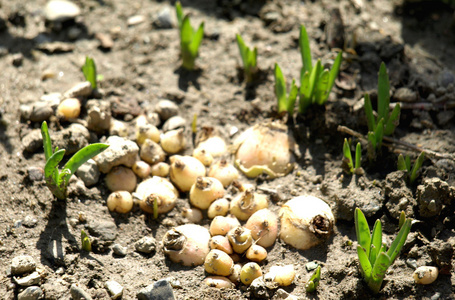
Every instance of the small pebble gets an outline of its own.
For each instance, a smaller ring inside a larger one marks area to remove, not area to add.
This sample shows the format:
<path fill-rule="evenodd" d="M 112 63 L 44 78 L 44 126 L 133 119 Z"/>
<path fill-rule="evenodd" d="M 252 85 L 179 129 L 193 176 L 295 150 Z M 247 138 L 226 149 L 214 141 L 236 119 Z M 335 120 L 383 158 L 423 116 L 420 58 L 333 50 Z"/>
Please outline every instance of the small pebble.
<path fill-rule="evenodd" d="M 61 22 L 66 20 L 73 19 L 81 13 L 80 9 L 77 5 L 72 2 L 64 0 L 50 0 L 44 8 L 44 15 L 47 20 L 52 21 L 56 21 Z"/>
<path fill-rule="evenodd" d="M 99 169 L 102 173 L 107 173 L 114 167 L 119 165 L 123 165 L 127 167 L 132 167 L 136 160 L 139 151 L 139 147 L 135 142 L 116 136 L 111 136 L 107 139 L 106 143 L 111 146 L 100 154 L 93 158 L 97 162 Z"/>
<path fill-rule="evenodd" d="M 22 256 L 17 256 L 12 259 L 11 266 L 11 274 L 14 275 L 20 275 L 25 273 L 29 273 L 35 271 L 36 267 L 36 263 L 32 256 L 25 255 L 20 255 Z"/>
<path fill-rule="evenodd" d="M 63 98 L 72 98 L 85 97 L 90 96 L 93 90 L 90 82 L 89 81 L 85 81 L 77 84 L 72 87 L 63 94 Z"/>
<path fill-rule="evenodd" d="M 138 292 L 137 297 L 138 300 L 171 300 L 175 299 L 174 295 L 173 290 L 170 284 L 166 279 L 162 279 L 146 287 Z"/>
<path fill-rule="evenodd" d="M 43 168 L 39 167 L 32 166 L 27 169 L 28 177 L 28 179 L 33 182 L 38 181 L 42 181 L 44 178 L 44 172 Z"/>
<path fill-rule="evenodd" d="M 98 167 L 96 163 L 93 159 L 89 159 L 88 161 L 81 166 L 80 166 L 76 172 L 76 174 L 84 183 L 86 187 L 89 187 L 94 185 L 98 182 L 100 174 L 100 172 Z"/>
<path fill-rule="evenodd" d="M 170 118 L 163 124 L 163 131 L 165 132 L 181 128 L 185 128 L 186 124 L 186 120 L 183 118 L 179 116 L 174 116 Z"/>
<path fill-rule="evenodd" d="M 105 286 L 110 295 L 113 300 L 119 299 L 122 297 L 123 293 L 123 288 L 118 282 L 111 280 L 113 281 L 107 281 L 105 284 Z"/>
<path fill-rule="evenodd" d="M 127 24 L 129 26 L 134 26 L 144 22 L 145 21 L 145 17 L 141 15 L 136 15 L 129 18 L 128 17 Z"/>
<path fill-rule="evenodd" d="M 41 278 L 40 274 L 36 271 L 29 275 L 21 278 L 14 278 L 16 283 L 21 286 L 27 286 L 38 285 L 40 282 Z"/>
<path fill-rule="evenodd" d="M 92 297 L 77 284 L 72 284 L 70 290 L 72 300 L 92 300 Z"/>
<path fill-rule="evenodd" d="M 161 121 L 165 121 L 172 117 L 177 115 L 179 110 L 178 105 L 175 103 L 169 100 L 163 99 L 158 102 L 155 107 L 155 111 L 159 114 Z"/>
<path fill-rule="evenodd" d="M 410 268 L 417 269 L 417 263 L 415 259 L 414 258 L 410 258 L 406 260 L 406 263 Z"/>
<path fill-rule="evenodd" d="M 99 47 L 104 50 L 109 50 L 113 48 L 114 44 L 114 42 L 110 36 L 110 35 L 102 33 L 96 33 L 95 36 L 95 38 L 99 40 L 100 44 Z"/>
<path fill-rule="evenodd" d="M 11 60 L 13 65 L 16 67 L 18 67 L 22 65 L 24 57 L 22 53 L 16 53 L 18 54 L 13 54 L 12 56 L 12 60 Z"/>
<path fill-rule="evenodd" d="M 159 28 L 160 29 L 171 29 L 173 26 L 171 14 L 169 7 L 165 7 L 159 12 L 155 21 L 154 22 L 155 27 Z"/>
<path fill-rule="evenodd" d="M 127 255 L 127 248 L 122 246 L 119 244 L 114 244 L 112 248 L 115 255 L 121 256 L 123 257 Z"/>
<path fill-rule="evenodd" d="M 20 300 L 37 300 L 42 298 L 43 296 L 43 291 L 37 286 L 30 286 L 20 293 L 18 295 L 17 299 Z"/>
<path fill-rule="evenodd" d="M 152 253 L 155 249 L 156 245 L 156 240 L 152 237 L 146 237 L 148 236 L 144 237 L 135 243 L 135 247 L 136 251 L 143 253 L 148 254 Z"/>
<path fill-rule="evenodd" d="M 402 102 L 406 102 L 411 103 L 416 101 L 417 100 L 417 96 L 416 92 L 411 90 L 411 89 L 404 87 L 398 88 L 395 92 L 393 96 L 395 99 L 396 100 Z"/>
<path fill-rule="evenodd" d="M 319 266 L 319 264 L 313 261 L 314 262 L 310 262 L 305 265 L 305 266 L 307 270 L 307 271 L 311 271 L 315 269 Z"/>

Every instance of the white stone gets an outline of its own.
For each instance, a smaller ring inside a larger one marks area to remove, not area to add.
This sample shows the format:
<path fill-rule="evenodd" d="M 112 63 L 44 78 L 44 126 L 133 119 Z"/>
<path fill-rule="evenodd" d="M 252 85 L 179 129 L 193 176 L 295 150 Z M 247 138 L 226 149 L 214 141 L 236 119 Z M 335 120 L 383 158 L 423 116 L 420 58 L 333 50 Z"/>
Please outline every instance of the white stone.
<path fill-rule="evenodd" d="M 119 299 L 122 297 L 123 293 L 123 288 L 118 282 L 111 280 L 113 281 L 107 281 L 105 284 L 105 286 L 109 293 L 111 297 L 111 299 L 116 300 L 114 299 Z"/>
<path fill-rule="evenodd" d="M 72 2 L 64 0 L 50 0 L 46 5 L 44 9 L 44 14 L 46 19 L 50 21 L 63 21 L 74 18 L 80 15 L 81 11 L 77 5 Z"/>

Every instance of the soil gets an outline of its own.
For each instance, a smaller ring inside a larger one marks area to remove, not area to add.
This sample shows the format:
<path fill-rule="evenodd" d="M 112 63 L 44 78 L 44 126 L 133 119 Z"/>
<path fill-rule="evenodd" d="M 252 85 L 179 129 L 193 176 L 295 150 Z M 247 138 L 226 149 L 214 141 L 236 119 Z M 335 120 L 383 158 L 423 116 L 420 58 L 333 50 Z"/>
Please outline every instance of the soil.
<path fill-rule="evenodd" d="M 272 265 L 293 264 L 297 275 L 292 285 L 283 289 L 298 297 L 314 299 L 455 299 L 455 278 L 453 268 L 455 185 L 455 105 L 455 43 L 453 9 L 447 4 L 437 1 L 398 1 L 378 0 L 300 1 L 284 0 L 254 1 L 204 0 L 182 1 L 184 11 L 190 14 L 193 26 L 205 21 L 205 34 L 195 72 L 180 68 L 178 29 L 159 29 L 152 23 L 160 11 L 168 7 L 174 20 L 173 2 L 144 0 L 75 1 L 83 13 L 72 22 L 64 22 L 60 28 L 45 22 L 43 15 L 45 0 L 23 1 L 0 0 L 0 68 L 2 72 L 0 100 L 0 299 L 14 299 L 21 290 L 10 274 L 11 259 L 20 255 L 31 255 L 35 260 L 42 275 L 40 285 L 46 299 L 70 299 L 70 285 L 76 282 L 95 299 L 110 299 L 103 284 L 113 279 L 124 287 L 123 299 L 135 299 L 138 291 L 158 280 L 172 276 L 180 281 L 180 287 L 173 288 L 176 299 L 245 299 L 258 297 L 245 286 L 224 290 L 206 287 L 201 281 L 206 277 L 203 266 L 183 267 L 165 258 L 160 242 L 167 230 L 183 222 L 181 210 L 189 205 L 183 192 L 176 208 L 156 220 L 137 209 L 126 215 L 108 212 L 105 200 L 109 194 L 102 177 L 94 187 L 77 189 L 72 183 L 67 201 L 56 201 L 42 180 L 33 181 L 33 168 L 44 168 L 44 154 L 40 147 L 32 152 L 24 150 L 23 139 L 33 129 L 40 128 L 40 123 L 20 118 L 20 106 L 37 101 L 45 94 L 65 91 L 84 79 L 80 69 L 86 55 L 93 57 L 100 75 L 100 98 L 110 101 L 114 117 L 127 122 L 133 128 L 133 118 L 156 104 L 161 99 L 170 99 L 179 105 L 179 114 L 187 121 L 188 137 L 193 116 L 197 115 L 198 125 L 210 125 L 220 129 L 228 141 L 231 133 L 244 131 L 249 126 L 277 118 L 273 72 L 274 64 L 279 63 L 287 79 L 299 78 L 301 63 L 298 41 L 300 24 L 305 24 L 310 38 L 313 59 L 321 58 L 324 63 L 332 63 L 335 51 L 328 45 L 347 45 L 340 74 L 326 107 L 312 109 L 306 116 L 296 116 L 288 123 L 301 151 L 295 170 L 286 176 L 272 180 L 260 177 L 254 181 L 241 177 L 242 182 L 250 182 L 270 195 L 270 206 L 275 211 L 286 201 L 298 195 L 309 194 L 320 197 L 330 204 L 337 220 L 335 232 L 327 242 L 309 250 L 296 250 L 278 240 L 268 251 L 268 257 L 261 265 L 265 273 Z M 355 176 L 344 173 L 341 166 L 343 140 L 352 136 L 336 130 L 340 124 L 363 134 L 368 133 L 363 108 L 363 93 L 369 92 L 376 103 L 377 75 L 381 61 L 386 63 L 390 77 L 392 102 L 402 101 L 402 114 L 393 139 L 436 152 L 428 154 L 416 183 L 409 184 L 403 172 L 395 172 L 398 153 L 409 154 L 414 161 L 419 152 L 388 141 L 375 161 L 369 161 L 364 149 L 362 163 L 365 175 Z M 401 254 L 388 271 L 379 295 L 372 295 L 362 280 L 358 267 L 353 216 L 354 207 L 360 207 L 367 216 L 371 226 L 377 218 L 383 221 L 386 242 L 390 244 L 397 232 L 399 211 L 403 210 L 415 221 Z M 239 32 L 248 44 L 257 46 L 260 78 L 252 84 L 244 84 L 235 36 Z M 115 226 L 113 239 L 98 238 L 92 253 L 80 251 L 80 231 L 85 228 L 94 233 L 92 221 Z M 415 266 L 436 265 L 440 271 L 438 279 L 429 286 L 416 285 L 412 278 Z M 307 270 L 306 264 L 314 261 L 322 266 L 321 282 L 315 294 L 305 293 L 305 284 L 312 272 Z M 154 237 L 157 242 L 156 250 L 146 256 L 135 251 L 134 244 L 144 236 Z M 344 25 L 345 43 L 338 41 L 340 24 L 333 7 L 339 8 Z M 49 123 L 52 132 L 68 127 L 69 123 L 52 118 Z M 112 242 L 128 247 L 124 258 L 113 255 Z M 99 33 L 113 38 L 113 47 L 107 49 L 100 46 Z M 144 16 L 144 22 L 128 26 L 127 19 L 136 15 Z M 425 210 L 433 199 L 438 209 L 433 214 Z M 92 141 L 105 140 L 107 133 L 92 134 Z M 53 255 L 51 249 L 57 242 L 62 255 Z M 266 297 L 278 299 L 277 290 L 270 290 Z M 207 228 L 210 222 L 206 217 L 201 224 Z M 183 153 L 192 154 L 192 145 Z"/>

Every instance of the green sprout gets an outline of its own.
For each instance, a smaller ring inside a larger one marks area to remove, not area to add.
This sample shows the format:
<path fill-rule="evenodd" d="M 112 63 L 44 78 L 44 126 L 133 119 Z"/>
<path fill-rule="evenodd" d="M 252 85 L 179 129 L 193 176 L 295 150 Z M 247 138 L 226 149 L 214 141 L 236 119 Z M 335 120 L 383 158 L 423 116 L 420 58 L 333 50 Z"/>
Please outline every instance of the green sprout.
<path fill-rule="evenodd" d="M 294 107 L 298 92 L 298 88 L 295 84 L 295 79 L 292 80 L 291 89 L 288 96 L 287 94 L 286 81 L 281 69 L 277 63 L 275 63 L 275 92 L 278 102 L 278 113 L 282 113 L 282 112 L 286 111 L 292 116 L 294 109 Z"/>
<path fill-rule="evenodd" d="M 195 65 L 195 61 L 198 56 L 199 48 L 203 38 L 204 34 L 204 22 L 201 23 L 196 32 L 191 25 L 190 20 L 188 15 L 183 15 L 182 7 L 180 2 L 178 1 L 175 6 L 176 8 L 176 12 L 180 34 L 181 55 L 182 59 L 182 65 L 185 69 L 189 70 L 193 70 Z"/>
<path fill-rule="evenodd" d="M 374 114 L 369 94 L 365 94 L 364 101 L 364 105 L 367 121 L 369 131 L 368 134 L 369 147 L 368 151 L 370 160 L 376 156 L 376 149 L 381 149 L 383 136 L 387 136 L 392 135 L 399 122 L 401 108 L 398 102 L 390 114 L 389 111 L 390 97 L 389 93 L 390 87 L 387 70 L 383 61 L 380 67 L 378 81 L 378 107 L 377 118 Z"/>
<path fill-rule="evenodd" d="M 363 170 L 361 167 L 361 144 L 357 143 L 356 147 L 355 156 L 355 165 L 351 154 L 350 144 L 346 138 L 345 138 L 343 146 L 343 154 L 344 156 L 343 161 L 343 165 L 346 165 L 346 169 L 350 175 L 351 174 L 361 175 L 363 174 Z"/>
<path fill-rule="evenodd" d="M 81 233 L 81 239 L 82 249 L 88 252 L 91 252 L 92 248 L 90 239 L 84 230 L 82 228 Z"/>
<path fill-rule="evenodd" d="M 355 214 L 355 226 L 358 243 L 357 250 L 360 266 L 360 270 L 363 277 L 368 286 L 373 293 L 377 294 L 379 291 L 387 270 L 390 265 L 392 265 L 400 252 L 406 240 L 411 228 L 411 219 L 405 217 L 403 212 L 401 213 L 400 220 L 402 224 L 397 236 L 388 250 L 386 245 L 382 243 L 382 225 L 380 220 L 376 220 L 370 237 L 370 230 L 366 218 L 360 209 L 356 207 Z"/>
<path fill-rule="evenodd" d="M 97 143 L 89 145 L 81 149 L 70 158 L 61 171 L 59 170 L 58 165 L 63 158 L 66 150 L 55 148 L 55 151 L 52 150 L 52 146 L 47 124 L 45 120 L 41 127 L 41 131 L 46 162 L 44 169 L 46 184 L 51 192 L 59 199 L 66 199 L 67 189 L 69 182 L 69 180 L 79 167 L 91 158 L 104 151 L 109 145 L 101 143 Z"/>
<path fill-rule="evenodd" d="M 306 113 L 309 107 L 315 104 L 320 105 L 324 105 L 328 98 L 340 68 L 342 57 L 342 52 L 339 52 L 335 60 L 331 70 L 324 69 L 319 58 L 316 64 L 317 65 L 313 66 L 308 36 L 305 28 L 302 24 L 301 28 L 299 42 L 303 66 L 301 70 L 299 101 L 299 113 Z"/>
<path fill-rule="evenodd" d="M 401 170 L 406 172 L 408 176 L 410 184 L 414 182 L 418 175 L 418 172 L 422 165 L 425 158 L 425 152 L 422 151 L 415 162 L 415 163 L 411 170 L 411 163 L 410 158 L 407 154 L 404 158 L 402 154 L 399 155 L 398 160 L 398 170 Z"/>
<path fill-rule="evenodd" d="M 246 81 L 247 82 L 249 83 L 253 81 L 258 71 L 257 64 L 257 49 L 255 46 L 253 50 L 248 47 L 247 47 L 242 38 L 238 33 L 236 36 L 237 42 L 242 60 L 243 64 Z"/>
<path fill-rule="evenodd" d="M 96 67 L 95 63 L 93 59 L 87 56 L 86 57 L 85 63 L 81 68 L 85 79 L 91 83 L 92 89 L 96 89 L 97 87 L 97 74 Z"/>
<path fill-rule="evenodd" d="M 315 291 L 318 286 L 320 281 L 321 271 L 321 266 L 318 266 L 316 270 L 314 272 L 310 279 L 306 284 L 305 286 L 306 292 L 307 292 L 311 293 Z"/>

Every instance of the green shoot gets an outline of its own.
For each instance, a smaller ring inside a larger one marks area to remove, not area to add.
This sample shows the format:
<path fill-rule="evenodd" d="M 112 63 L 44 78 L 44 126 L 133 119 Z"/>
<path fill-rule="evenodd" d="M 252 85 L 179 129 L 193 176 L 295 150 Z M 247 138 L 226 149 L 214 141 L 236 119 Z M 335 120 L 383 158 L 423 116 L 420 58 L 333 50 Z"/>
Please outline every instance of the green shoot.
<path fill-rule="evenodd" d="M 82 249 L 88 252 L 91 252 L 92 248 L 90 239 L 84 230 L 82 228 L 81 233 L 81 239 Z"/>
<path fill-rule="evenodd" d="M 41 131 L 46 162 L 44 169 L 46 183 L 50 191 L 59 199 L 66 199 L 67 187 L 69 183 L 69 180 L 79 167 L 91 158 L 104 151 L 109 145 L 101 143 L 97 143 L 89 145 L 81 149 L 70 158 L 61 171 L 59 170 L 58 165 L 63 158 L 65 151 L 64 149 L 58 149 L 58 147 L 53 151 L 46 121 L 44 121 L 41 127 Z"/>
<path fill-rule="evenodd" d="M 321 266 L 318 266 L 316 270 L 314 272 L 312 276 L 305 286 L 306 292 L 307 292 L 311 293 L 315 291 L 318 286 L 320 281 L 321 271 Z"/>
<path fill-rule="evenodd" d="M 343 146 L 343 156 L 344 156 L 342 165 L 347 166 L 343 169 L 346 169 L 347 173 L 352 174 L 361 175 L 363 174 L 363 170 L 361 167 L 361 144 L 357 143 L 356 147 L 355 156 L 355 165 L 352 157 L 350 148 L 350 144 L 346 138 L 345 138 Z"/>
<path fill-rule="evenodd" d="M 405 242 L 411 228 L 411 219 L 405 218 L 403 212 L 400 218 L 402 225 L 397 236 L 388 250 L 386 245 L 382 243 L 382 225 L 380 220 L 376 220 L 371 234 L 366 218 L 360 209 L 356 207 L 355 214 L 355 226 L 358 243 L 357 250 L 361 273 L 365 281 L 372 292 L 376 294 L 379 292 L 388 267 L 393 264 Z"/>
<path fill-rule="evenodd" d="M 402 170 L 406 172 L 409 179 L 409 183 L 412 184 L 418 176 L 418 172 L 422 165 L 425 158 L 425 152 L 421 152 L 416 161 L 414 165 L 411 170 L 411 163 L 410 158 L 407 154 L 404 158 L 402 154 L 399 155 L 398 160 L 398 167 L 397 165 L 398 170 Z"/>
<path fill-rule="evenodd" d="M 321 105 L 325 104 L 329 96 L 339 71 L 342 59 L 342 52 L 338 53 L 331 70 L 324 69 L 319 59 L 313 68 L 309 41 L 306 29 L 302 24 L 301 28 L 299 42 L 303 66 L 301 70 L 300 88 L 299 99 L 299 113 L 306 113 L 309 107 L 314 104 Z"/>
<path fill-rule="evenodd" d="M 291 89 L 288 96 L 287 94 L 286 81 L 281 69 L 277 63 L 275 63 L 275 93 L 277 98 L 278 104 L 278 113 L 287 112 L 291 117 L 294 111 L 294 107 L 298 92 L 298 88 L 295 84 L 295 79 L 292 80 Z"/>
<path fill-rule="evenodd" d="M 372 159 L 376 157 L 376 150 L 381 148 L 383 136 L 387 136 L 392 135 L 399 122 L 401 108 L 399 103 L 397 103 L 391 113 L 389 112 L 390 96 L 389 94 L 390 86 L 387 69 L 384 63 L 381 63 L 378 79 L 378 108 L 377 117 L 375 117 L 369 95 L 365 93 L 364 102 L 364 107 L 366 115 L 369 132 L 368 133 L 368 139 L 370 143 L 369 148 L 369 158 Z"/>
<path fill-rule="evenodd" d="M 253 81 L 258 71 L 257 64 L 257 49 L 255 46 L 253 50 L 248 47 L 244 42 L 242 38 L 239 34 L 236 34 L 237 43 L 238 45 L 243 64 L 246 81 L 247 82 L 249 83 Z"/>
<path fill-rule="evenodd" d="M 97 87 L 97 74 L 96 67 L 95 63 L 93 59 L 87 56 L 86 57 L 85 63 L 81 68 L 84 75 L 85 79 L 91 83 L 92 89 L 96 89 Z"/>
<path fill-rule="evenodd" d="M 194 28 L 191 25 L 190 20 L 188 15 L 183 16 L 182 8 L 180 2 L 177 2 L 175 8 L 176 6 L 176 12 L 180 33 L 180 41 L 181 49 L 182 65 L 185 69 L 189 70 L 193 70 L 195 65 L 195 61 L 198 56 L 199 51 L 199 47 L 202 41 L 204 34 L 204 22 L 201 23 L 199 27 L 195 32 Z"/>

